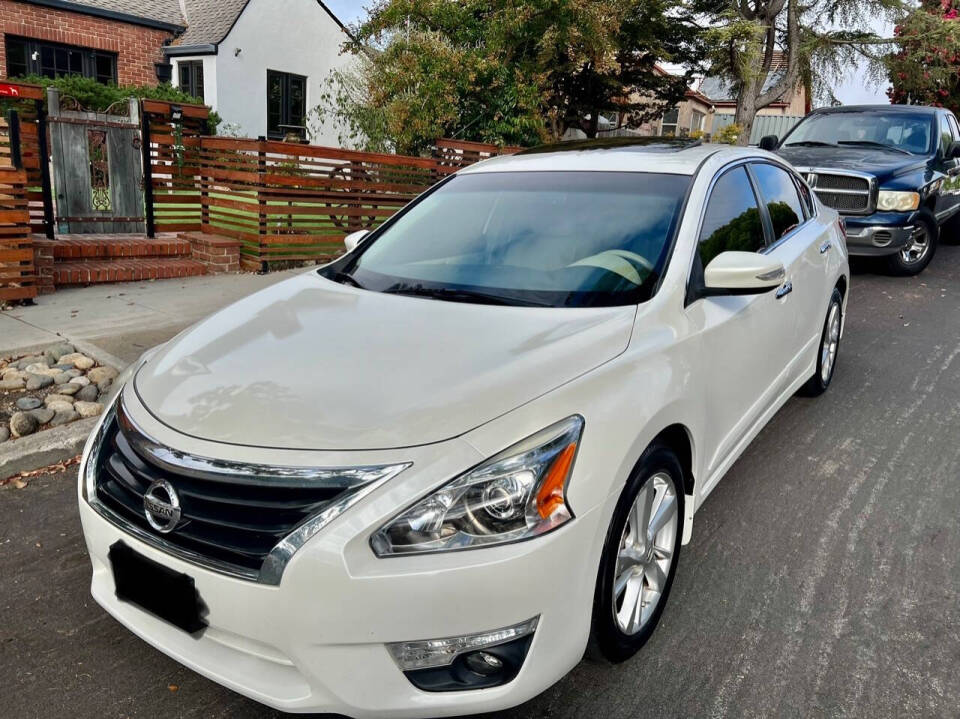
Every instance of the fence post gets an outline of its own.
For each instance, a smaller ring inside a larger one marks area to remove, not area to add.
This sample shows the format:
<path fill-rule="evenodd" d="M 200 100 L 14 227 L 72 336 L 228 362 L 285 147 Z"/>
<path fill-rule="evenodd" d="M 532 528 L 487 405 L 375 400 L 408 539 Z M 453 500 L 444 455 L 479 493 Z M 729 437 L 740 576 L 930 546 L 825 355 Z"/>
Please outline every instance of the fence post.
<path fill-rule="evenodd" d="M 23 169 L 22 155 L 20 118 L 18 113 L 14 108 L 7 111 L 7 118 L 10 153 L 10 159 L 12 166 L 17 170 Z"/>
<path fill-rule="evenodd" d="M 156 234 L 154 198 L 154 192 L 152 168 L 152 145 L 150 121 L 150 115 L 141 104 L 141 142 L 143 177 L 145 212 L 146 233 L 148 238 L 154 239 Z"/>
<path fill-rule="evenodd" d="M 54 213 L 52 183 L 50 172 L 50 154 L 48 140 L 48 132 L 47 113 L 42 100 L 35 100 L 35 105 L 37 117 L 38 147 L 39 156 L 38 160 L 41 177 L 41 184 L 43 207 L 43 216 L 44 232 L 47 239 L 54 239 Z"/>
<path fill-rule="evenodd" d="M 266 136 L 258 136 L 258 178 L 257 189 L 258 211 L 258 252 L 260 263 L 260 274 L 266 274 L 269 270 L 269 262 L 265 259 L 264 250 L 266 246 L 267 226 L 267 206 L 264 192 L 266 168 L 266 154 L 264 144 L 266 140 Z"/>

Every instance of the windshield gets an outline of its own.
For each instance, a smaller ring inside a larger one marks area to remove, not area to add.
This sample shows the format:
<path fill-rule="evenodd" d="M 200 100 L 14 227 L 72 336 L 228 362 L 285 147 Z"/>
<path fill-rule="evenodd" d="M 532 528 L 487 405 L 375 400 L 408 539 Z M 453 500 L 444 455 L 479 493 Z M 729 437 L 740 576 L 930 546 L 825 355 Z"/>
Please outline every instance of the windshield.
<path fill-rule="evenodd" d="M 915 115 L 903 112 L 872 111 L 868 112 L 837 112 L 812 115 L 798 124 L 785 140 L 784 147 L 797 146 L 859 146 L 883 148 L 913 154 L 926 154 L 932 152 L 932 141 L 934 137 L 933 118 L 929 115 Z"/>
<path fill-rule="evenodd" d="M 677 175 L 621 172 L 508 172 L 457 175 L 415 204 L 360 249 L 360 253 L 332 277 L 374 291 L 421 295 L 438 299 L 481 303 L 555 306 L 605 306 L 638 303 L 650 298 L 663 271 L 690 177 Z"/>

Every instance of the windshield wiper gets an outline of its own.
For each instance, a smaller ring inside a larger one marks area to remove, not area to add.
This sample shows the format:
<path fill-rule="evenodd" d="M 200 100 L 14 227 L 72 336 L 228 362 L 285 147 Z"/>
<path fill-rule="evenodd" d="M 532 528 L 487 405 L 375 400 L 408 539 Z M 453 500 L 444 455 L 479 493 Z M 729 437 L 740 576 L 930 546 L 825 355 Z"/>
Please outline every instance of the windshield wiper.
<path fill-rule="evenodd" d="M 881 148 L 898 152 L 909 155 L 914 154 L 899 147 L 883 143 L 863 140 L 841 140 L 837 142 L 840 145 L 852 145 L 874 147 Z"/>
<path fill-rule="evenodd" d="M 384 290 L 383 293 L 425 297 L 448 301 L 513 306 L 521 305 L 546 307 L 551 305 L 533 300 L 513 298 L 471 290 L 448 288 L 431 288 L 420 285 L 401 285 L 392 286 Z"/>
<path fill-rule="evenodd" d="M 796 146 L 819 147 L 836 147 L 838 146 L 832 143 L 819 141 L 809 140 L 805 140 L 803 141 L 799 141 L 787 143 L 785 146 Z"/>
<path fill-rule="evenodd" d="M 350 284 L 359 289 L 366 290 L 367 288 L 362 284 L 352 275 L 342 271 L 334 272 L 332 279 L 337 282 L 343 284 Z"/>

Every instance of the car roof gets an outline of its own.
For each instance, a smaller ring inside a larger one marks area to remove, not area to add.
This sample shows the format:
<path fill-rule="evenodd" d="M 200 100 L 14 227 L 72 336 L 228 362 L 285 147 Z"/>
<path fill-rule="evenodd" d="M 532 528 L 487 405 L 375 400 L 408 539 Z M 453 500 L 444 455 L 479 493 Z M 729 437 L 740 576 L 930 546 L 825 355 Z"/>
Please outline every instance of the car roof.
<path fill-rule="evenodd" d="M 489 159 L 461 170 L 458 174 L 471 174 L 497 172 L 562 171 L 643 172 L 685 175 L 693 175 L 706 159 L 715 156 L 732 160 L 747 157 L 767 158 L 772 156 L 756 149 L 686 140 L 682 141 L 669 138 L 619 138 L 612 140 L 574 141 L 525 150 L 513 155 L 505 155 Z"/>
<path fill-rule="evenodd" d="M 819 108 L 813 111 L 814 114 L 822 114 L 852 112 L 878 111 L 881 112 L 903 112 L 913 114 L 931 115 L 942 111 L 942 108 L 920 105 L 878 104 L 876 105 L 853 105 Z"/>

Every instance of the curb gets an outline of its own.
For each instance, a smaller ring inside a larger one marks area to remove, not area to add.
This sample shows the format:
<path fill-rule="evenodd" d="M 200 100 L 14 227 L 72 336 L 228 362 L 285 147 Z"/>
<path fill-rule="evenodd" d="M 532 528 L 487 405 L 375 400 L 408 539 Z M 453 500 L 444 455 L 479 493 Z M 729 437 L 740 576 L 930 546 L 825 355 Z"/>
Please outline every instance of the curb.
<path fill-rule="evenodd" d="M 100 417 L 91 417 L 17 439 L 12 439 L 0 445 L 0 479 L 5 479 L 70 459 L 82 453 L 85 443 Z"/>

